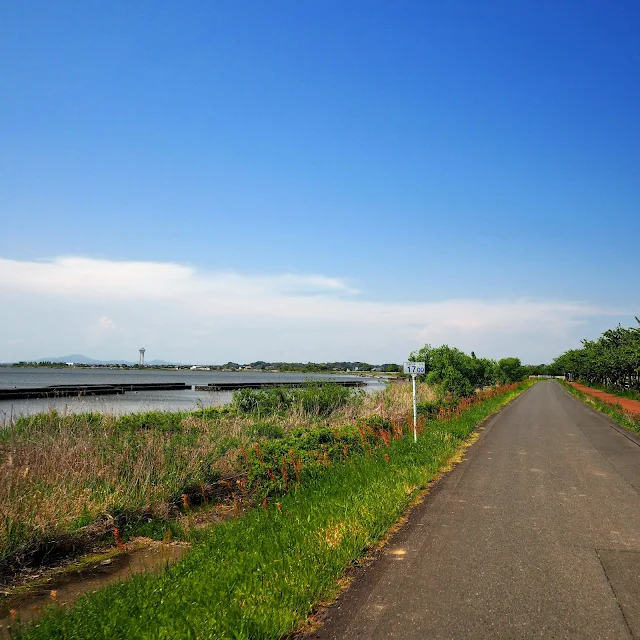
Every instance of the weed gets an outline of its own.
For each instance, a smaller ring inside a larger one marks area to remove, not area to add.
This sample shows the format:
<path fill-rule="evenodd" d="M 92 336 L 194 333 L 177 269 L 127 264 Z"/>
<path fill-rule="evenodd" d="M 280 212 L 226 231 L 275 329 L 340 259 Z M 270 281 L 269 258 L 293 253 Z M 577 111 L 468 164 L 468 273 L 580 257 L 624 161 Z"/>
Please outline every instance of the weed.
<path fill-rule="evenodd" d="M 242 413 L 251 413 L 266 416 L 296 408 L 307 414 L 318 416 L 328 416 L 337 409 L 346 405 L 355 395 L 353 391 L 340 385 L 329 383 L 310 382 L 299 388 L 288 389 L 284 387 L 261 389 L 242 389 L 234 393 L 233 403 L 236 409 Z"/>
<path fill-rule="evenodd" d="M 249 431 L 249 435 L 259 438 L 264 438 L 272 440 L 283 438 L 285 436 L 285 432 L 283 428 L 277 424 L 266 422 L 258 422 Z"/>

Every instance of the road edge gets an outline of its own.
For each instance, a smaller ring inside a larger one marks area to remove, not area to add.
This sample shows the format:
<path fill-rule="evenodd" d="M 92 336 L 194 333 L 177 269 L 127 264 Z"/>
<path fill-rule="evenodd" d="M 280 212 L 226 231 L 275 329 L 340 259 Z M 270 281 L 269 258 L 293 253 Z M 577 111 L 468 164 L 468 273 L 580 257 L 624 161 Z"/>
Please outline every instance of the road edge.
<path fill-rule="evenodd" d="M 603 416 L 610 422 L 609 426 L 635 444 L 640 446 L 640 433 L 636 432 L 632 428 L 618 422 L 615 417 L 598 407 L 597 401 L 617 412 L 614 405 L 610 405 L 578 389 L 575 389 L 580 395 L 573 393 L 561 383 L 557 382 L 558 386 L 569 396 L 576 399 L 582 405 L 586 407 L 601 417 Z"/>
<path fill-rule="evenodd" d="M 334 607 L 339 606 L 353 591 L 352 587 L 364 579 L 382 556 L 386 547 L 399 542 L 416 528 L 424 510 L 428 508 L 441 492 L 453 482 L 455 487 L 464 475 L 465 465 L 476 452 L 502 413 L 518 402 L 536 384 L 534 383 L 509 401 L 492 414 L 478 423 L 428 484 L 426 488 L 421 491 L 389 530 L 381 541 L 345 571 L 339 581 L 340 592 L 330 601 L 321 602 L 308 617 L 307 623 L 301 628 L 283 637 L 289 640 L 312 640 L 321 631 Z"/>

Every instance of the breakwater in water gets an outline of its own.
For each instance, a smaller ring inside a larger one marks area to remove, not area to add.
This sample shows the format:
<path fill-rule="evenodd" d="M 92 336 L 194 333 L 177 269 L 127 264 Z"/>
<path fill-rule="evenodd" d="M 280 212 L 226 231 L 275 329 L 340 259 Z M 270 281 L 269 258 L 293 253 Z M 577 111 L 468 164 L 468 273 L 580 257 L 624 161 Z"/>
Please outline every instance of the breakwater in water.
<path fill-rule="evenodd" d="M 128 391 L 191 390 L 191 386 L 184 383 L 172 382 L 174 383 L 152 383 L 109 385 L 56 385 L 44 387 L 31 387 L 7 389 L 0 387 L 0 400 L 28 399 L 33 398 L 58 398 L 123 394 Z"/>
<path fill-rule="evenodd" d="M 185 411 L 223 405 L 231 402 L 233 391 L 247 383 L 274 386 L 297 384 L 314 381 L 329 381 L 333 383 L 364 384 L 363 389 L 368 392 L 383 388 L 387 381 L 383 378 L 367 378 L 335 374 L 302 374 L 290 373 L 193 371 L 169 369 L 161 370 L 133 370 L 73 368 L 64 369 L 0 367 L 0 388 L 5 394 L 0 396 L 0 429 L 9 424 L 17 417 L 55 410 L 65 413 L 108 413 L 116 416 L 130 413 L 150 411 Z M 115 388 L 125 390 L 96 395 L 85 392 L 86 387 Z M 17 389 L 26 390 L 19 398 L 6 396 Z M 46 389 L 47 395 L 30 395 L 34 389 Z M 205 386 L 206 391 L 197 389 Z"/>
<path fill-rule="evenodd" d="M 107 385 L 60 385 L 44 387 L 35 387 L 7 389 L 0 388 L 0 400 L 6 400 L 40 398 L 58 398 L 109 395 L 123 394 L 128 391 L 190 390 L 193 386 L 182 383 L 154 383 Z M 194 386 L 196 391 L 210 391 L 214 392 L 281 387 L 297 388 L 305 386 L 308 382 L 273 382 L 255 381 L 253 382 L 220 382 Z M 339 386 L 356 388 L 365 386 L 365 382 L 358 380 L 351 380 L 347 381 L 331 381 Z"/>
<path fill-rule="evenodd" d="M 253 381 L 251 382 L 222 382 L 210 383 L 206 385 L 196 385 L 194 390 L 201 391 L 210 391 L 214 392 L 227 391 L 232 391 L 244 389 L 256 389 L 280 387 L 297 388 L 307 385 L 309 381 L 293 382 L 275 382 Z M 328 380 L 327 382 L 345 387 L 362 387 L 366 386 L 366 382 L 359 380 Z"/>

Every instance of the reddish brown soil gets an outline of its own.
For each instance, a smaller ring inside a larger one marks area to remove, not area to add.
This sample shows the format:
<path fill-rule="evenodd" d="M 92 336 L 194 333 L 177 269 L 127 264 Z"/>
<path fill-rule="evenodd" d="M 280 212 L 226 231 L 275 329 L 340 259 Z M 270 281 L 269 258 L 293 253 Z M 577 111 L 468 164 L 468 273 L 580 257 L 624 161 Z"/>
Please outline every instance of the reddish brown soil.
<path fill-rule="evenodd" d="M 570 384 L 577 389 L 598 399 L 609 404 L 620 405 L 624 411 L 636 417 L 640 416 L 640 401 L 630 399 L 618 396 L 605 392 L 587 387 L 576 383 L 570 382 Z"/>

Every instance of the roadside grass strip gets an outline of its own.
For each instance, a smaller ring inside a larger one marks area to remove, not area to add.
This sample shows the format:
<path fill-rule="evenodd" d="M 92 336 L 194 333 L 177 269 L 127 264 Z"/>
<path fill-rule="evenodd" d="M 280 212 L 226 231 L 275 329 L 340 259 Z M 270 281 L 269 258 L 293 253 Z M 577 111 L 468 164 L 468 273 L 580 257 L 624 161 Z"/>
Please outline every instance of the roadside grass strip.
<path fill-rule="evenodd" d="M 383 538 L 385 534 L 480 423 L 533 384 L 526 381 L 448 420 L 427 422 L 415 445 L 410 436 L 388 442 L 388 446 L 328 466 L 322 474 L 315 475 L 292 491 L 248 512 L 244 517 L 217 525 L 202 534 L 202 541 L 188 555 L 159 576 L 141 575 L 87 596 L 68 611 L 54 605 L 33 627 L 14 628 L 15 637 L 27 639 L 79 638 L 145 638 L 154 639 L 197 638 L 235 639 L 280 638 L 303 625 L 318 602 L 333 598 L 339 593 L 338 579 L 352 563 Z"/>
<path fill-rule="evenodd" d="M 619 404 L 612 404 L 601 400 L 584 392 L 561 380 L 559 381 L 563 388 L 576 397 L 597 410 L 611 417 L 619 424 L 636 433 L 640 433 L 640 414 L 633 415 L 625 412 Z"/>

